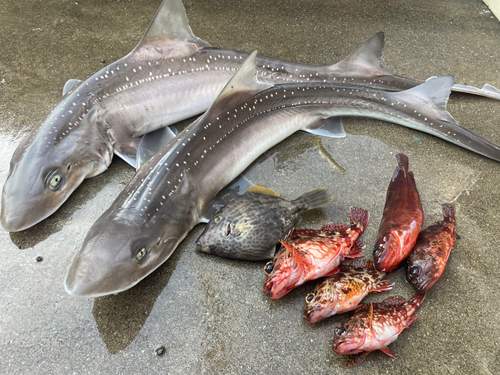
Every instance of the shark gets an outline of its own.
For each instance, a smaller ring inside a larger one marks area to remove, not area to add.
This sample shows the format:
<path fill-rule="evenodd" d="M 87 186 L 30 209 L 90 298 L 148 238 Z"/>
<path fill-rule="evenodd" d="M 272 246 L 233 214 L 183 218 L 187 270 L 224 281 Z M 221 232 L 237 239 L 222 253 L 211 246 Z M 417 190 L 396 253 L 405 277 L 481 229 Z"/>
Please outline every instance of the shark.
<path fill-rule="evenodd" d="M 274 85 L 258 79 L 257 53 L 253 52 L 221 92 L 208 111 L 183 130 L 178 136 L 142 165 L 133 178 L 110 207 L 91 227 L 81 247 L 76 253 L 65 280 L 65 288 L 72 296 L 93 297 L 122 292 L 132 287 L 166 261 L 193 227 L 210 215 L 205 211 L 213 209 L 211 202 L 221 190 L 243 172 L 261 154 L 297 131 L 315 128 L 332 118 L 344 116 L 362 116 L 391 122 L 432 134 L 465 147 L 482 151 L 490 157 L 500 160 L 500 147 L 458 125 L 445 108 L 454 80 L 452 76 L 437 77 L 407 91 L 393 92 L 357 87 L 349 87 L 326 83 L 289 83 Z"/>
<path fill-rule="evenodd" d="M 111 163 L 114 155 L 118 155 L 135 168 L 145 159 L 136 155 L 153 155 L 149 148 L 152 137 L 162 139 L 158 149 L 176 136 L 167 126 L 201 113 L 208 109 L 224 86 L 249 55 L 245 52 L 216 48 L 194 35 L 190 27 L 186 12 L 181 0 L 164 0 L 142 39 L 131 53 L 107 66 L 83 81 L 71 78 L 64 87 L 63 96 L 20 143 L 12 156 L 8 176 L 2 190 L 0 221 L 3 228 L 11 232 L 24 230 L 43 220 L 56 211 L 84 180 L 102 174 Z M 393 75 L 382 65 L 383 33 L 377 33 L 341 62 L 330 66 L 318 67 L 286 62 L 261 56 L 257 58 L 258 76 L 264 82 L 275 84 L 305 82 L 326 82 L 349 86 L 369 87 L 387 90 L 403 90 L 419 85 L 420 81 Z M 500 99 L 500 91 L 487 84 L 481 89 L 469 86 L 453 85 L 453 90 Z M 315 129 L 309 128 L 310 133 L 333 136 L 342 136 L 338 122 L 331 121 Z M 145 151 L 141 153 L 140 142 L 145 134 L 153 134 L 146 142 Z"/>

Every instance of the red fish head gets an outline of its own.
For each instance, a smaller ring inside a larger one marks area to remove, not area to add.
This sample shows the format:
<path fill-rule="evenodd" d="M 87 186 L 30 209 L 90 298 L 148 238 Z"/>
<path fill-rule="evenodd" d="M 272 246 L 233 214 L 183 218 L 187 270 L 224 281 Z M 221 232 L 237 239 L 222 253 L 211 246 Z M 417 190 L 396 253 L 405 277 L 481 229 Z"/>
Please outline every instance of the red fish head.
<path fill-rule="evenodd" d="M 334 286 L 325 282 L 317 286 L 313 292 L 308 294 L 305 299 L 304 315 L 308 322 L 308 323 L 313 324 L 330 316 L 335 314 L 338 309 L 339 303 L 338 294 Z"/>
<path fill-rule="evenodd" d="M 391 232 L 381 235 L 375 246 L 375 250 L 373 251 L 374 263 L 375 267 L 378 271 L 387 272 L 392 270 L 396 268 L 401 261 L 398 256 L 401 252 L 401 242 L 397 232 Z"/>
<path fill-rule="evenodd" d="M 345 323 L 341 326 L 336 327 L 334 339 L 333 344 L 333 348 L 336 353 L 342 355 L 350 355 L 359 353 L 365 350 L 360 348 L 365 344 L 366 338 L 366 331 L 364 326 L 362 322 L 358 320 L 353 321 L 351 317 L 351 319 Z"/>
<path fill-rule="evenodd" d="M 270 295 L 271 299 L 274 300 L 281 298 L 294 288 L 297 281 L 300 277 L 304 268 L 303 265 L 297 262 L 291 251 L 285 247 L 282 247 L 281 249 L 272 261 L 266 264 L 264 270 L 266 274 L 266 279 L 264 285 L 264 292 Z"/>
<path fill-rule="evenodd" d="M 430 254 L 421 252 L 417 254 L 412 252 L 408 259 L 408 264 L 407 277 L 408 279 L 419 293 L 425 293 L 430 289 L 441 275 L 442 271 L 438 261 Z"/>

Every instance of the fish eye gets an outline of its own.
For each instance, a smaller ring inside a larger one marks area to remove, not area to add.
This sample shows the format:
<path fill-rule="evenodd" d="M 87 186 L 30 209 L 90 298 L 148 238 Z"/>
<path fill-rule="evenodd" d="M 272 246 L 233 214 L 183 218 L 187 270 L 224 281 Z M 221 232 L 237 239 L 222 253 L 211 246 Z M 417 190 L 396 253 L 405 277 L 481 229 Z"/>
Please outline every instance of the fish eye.
<path fill-rule="evenodd" d="M 340 336 L 346 332 L 346 329 L 342 326 L 340 326 L 335 329 L 335 334 L 339 336 Z"/>
<path fill-rule="evenodd" d="M 267 275 L 268 275 L 273 271 L 274 267 L 274 262 L 269 262 L 265 265 L 264 270 L 266 274 Z"/>
<path fill-rule="evenodd" d="M 375 257 L 379 257 L 381 255 L 382 251 L 382 249 L 380 248 L 378 248 L 373 251 L 373 256 Z"/>
<path fill-rule="evenodd" d="M 306 299 L 306 303 L 309 303 L 313 301 L 314 299 L 314 293 L 310 293 L 306 296 L 305 301 Z"/>
<path fill-rule="evenodd" d="M 62 175 L 58 173 L 57 173 L 50 178 L 49 185 L 49 189 L 53 191 L 57 190 L 57 189 L 60 185 L 62 181 Z"/>
<path fill-rule="evenodd" d="M 421 267 L 417 266 L 412 266 L 409 271 L 411 275 L 411 276 L 418 277 L 420 275 L 421 271 Z"/>
<path fill-rule="evenodd" d="M 135 257 L 137 262 L 144 258 L 144 256 L 148 253 L 148 249 L 145 247 L 141 247 L 143 248 L 140 248 Z"/>
<path fill-rule="evenodd" d="M 214 217 L 214 221 L 215 223 L 219 223 L 223 218 L 221 215 L 217 215 L 219 216 Z"/>

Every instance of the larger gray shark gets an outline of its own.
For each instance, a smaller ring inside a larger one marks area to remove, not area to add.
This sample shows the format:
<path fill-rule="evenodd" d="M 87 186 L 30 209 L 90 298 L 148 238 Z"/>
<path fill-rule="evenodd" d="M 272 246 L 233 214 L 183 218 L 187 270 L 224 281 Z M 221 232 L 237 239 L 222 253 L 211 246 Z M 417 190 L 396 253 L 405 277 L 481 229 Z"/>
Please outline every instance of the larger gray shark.
<path fill-rule="evenodd" d="M 324 83 L 271 85 L 257 79 L 256 53 L 253 53 L 227 85 L 207 112 L 181 132 L 179 136 L 143 165 L 113 204 L 92 226 L 82 246 L 76 254 L 65 281 L 66 290 L 73 296 L 95 297 L 123 291 L 131 287 L 152 272 L 166 260 L 195 225 L 200 222 L 212 200 L 220 190 L 246 169 L 258 156 L 296 131 L 314 128 L 336 116 L 364 116 L 388 121 L 429 133 L 472 149 L 480 149 L 490 157 L 500 160 L 500 147 L 457 125 L 445 108 L 453 81 L 452 75 L 436 78 L 410 90 L 394 93 L 370 89 L 352 88 Z"/>
<path fill-rule="evenodd" d="M 8 231 L 19 231 L 31 227 L 56 211 L 82 182 L 105 171 L 111 162 L 113 154 L 119 155 L 132 165 L 136 165 L 137 146 L 142 135 L 205 111 L 248 55 L 243 52 L 213 48 L 206 42 L 193 35 L 181 0 L 165 0 L 138 46 L 128 55 L 102 69 L 84 81 L 71 80 L 65 85 L 63 97 L 19 145 L 12 158 L 8 177 L 3 188 L 1 210 L 1 225 Z M 421 83 L 411 79 L 395 76 L 386 71 L 381 62 L 384 35 L 378 32 L 341 63 L 325 67 L 313 67 L 261 57 L 257 59 L 259 77 L 266 83 L 331 82 L 393 90 L 407 89 Z M 479 89 L 468 86 L 454 86 L 454 90 L 468 92 L 499 99 L 500 93 L 490 86 Z M 324 135 L 328 133 L 324 126 L 321 130 L 309 129 Z"/>

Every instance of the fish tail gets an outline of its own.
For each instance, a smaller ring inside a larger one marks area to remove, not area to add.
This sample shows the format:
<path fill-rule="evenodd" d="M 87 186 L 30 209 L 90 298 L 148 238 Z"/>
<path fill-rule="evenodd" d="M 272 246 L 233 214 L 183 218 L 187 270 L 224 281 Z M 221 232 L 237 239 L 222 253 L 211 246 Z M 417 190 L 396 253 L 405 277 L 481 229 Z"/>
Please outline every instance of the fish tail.
<path fill-rule="evenodd" d="M 350 218 L 351 226 L 357 226 L 363 231 L 365 230 L 368 224 L 370 215 L 369 212 L 360 208 L 350 206 Z"/>
<path fill-rule="evenodd" d="M 455 217 L 454 206 L 450 204 L 445 203 L 441 205 L 442 212 L 444 219 L 445 222 L 448 222 L 454 224 L 455 222 Z"/>
<path fill-rule="evenodd" d="M 404 169 L 407 170 L 409 169 L 409 160 L 407 156 L 401 153 L 400 153 L 396 155 L 395 155 L 398 165 Z"/>
<path fill-rule="evenodd" d="M 314 189 L 304 194 L 296 200 L 292 201 L 292 204 L 299 199 L 305 199 L 307 203 L 307 209 L 309 210 L 325 206 L 333 201 L 333 195 L 328 188 L 323 187 L 323 188 Z"/>

